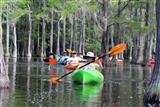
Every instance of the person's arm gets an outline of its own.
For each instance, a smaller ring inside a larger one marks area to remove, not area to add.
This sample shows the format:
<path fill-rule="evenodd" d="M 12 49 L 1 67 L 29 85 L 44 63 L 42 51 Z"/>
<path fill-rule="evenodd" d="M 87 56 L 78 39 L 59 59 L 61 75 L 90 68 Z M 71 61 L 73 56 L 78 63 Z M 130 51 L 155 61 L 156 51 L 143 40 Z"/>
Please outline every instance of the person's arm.
<path fill-rule="evenodd" d="M 95 60 L 95 61 L 99 66 L 99 67 L 100 72 L 103 68 L 103 66 L 100 60 L 98 60 L 98 56 Z"/>

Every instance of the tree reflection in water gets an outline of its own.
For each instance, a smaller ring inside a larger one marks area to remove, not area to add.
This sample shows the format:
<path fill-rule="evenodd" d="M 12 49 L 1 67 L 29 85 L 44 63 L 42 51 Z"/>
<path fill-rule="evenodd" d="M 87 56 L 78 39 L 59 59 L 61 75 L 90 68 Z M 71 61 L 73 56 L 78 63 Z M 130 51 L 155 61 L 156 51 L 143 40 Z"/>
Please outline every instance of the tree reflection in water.
<path fill-rule="evenodd" d="M 146 83 L 150 76 L 150 68 L 144 68 L 140 66 L 136 65 L 128 65 L 130 64 L 123 65 L 123 64 L 115 66 L 106 67 L 103 72 L 105 78 L 104 83 L 102 87 L 98 87 L 77 86 L 72 83 L 72 75 L 65 77 L 60 84 L 56 85 L 50 85 L 47 80 L 50 76 L 59 76 L 65 73 L 63 66 L 57 65 L 50 65 L 48 63 L 40 62 L 40 59 L 30 59 L 30 61 L 25 59 L 17 59 L 17 63 L 15 59 L 12 63 L 8 65 L 9 69 L 11 84 L 11 92 L 7 93 L 1 93 L 4 99 L 8 102 L 7 106 L 3 105 L 3 107 L 16 107 L 16 105 L 20 105 L 20 107 L 32 107 L 30 106 L 37 107 L 69 107 L 73 106 L 80 107 L 91 107 L 89 106 L 96 107 L 143 107 L 142 96 L 143 98 L 143 91 Z M 51 69 L 53 68 L 57 70 L 56 74 L 48 74 L 48 65 Z M 9 95 L 11 97 L 6 97 Z M 3 96 L 4 94 L 7 95 Z"/>
<path fill-rule="evenodd" d="M 150 68 L 144 68 L 138 65 L 119 65 L 112 67 L 108 67 L 104 70 L 105 82 L 102 94 L 101 101 L 101 107 L 143 107 L 143 100 L 144 82 L 149 78 L 150 74 Z"/>

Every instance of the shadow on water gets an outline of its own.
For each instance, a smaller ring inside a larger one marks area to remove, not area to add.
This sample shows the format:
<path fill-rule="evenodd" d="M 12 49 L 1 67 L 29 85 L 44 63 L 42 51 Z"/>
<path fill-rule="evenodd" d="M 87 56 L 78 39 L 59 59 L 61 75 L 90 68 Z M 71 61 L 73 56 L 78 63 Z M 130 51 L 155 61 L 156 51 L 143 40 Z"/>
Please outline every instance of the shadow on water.
<path fill-rule="evenodd" d="M 51 65 L 42 61 L 41 59 L 35 58 L 29 59 L 23 58 L 23 59 L 20 58 L 16 59 L 6 59 L 7 69 L 9 73 L 9 77 L 11 81 L 11 88 L 7 91 L 0 91 L 1 95 L 1 99 L 7 99 L 3 103 L 3 107 L 143 107 L 143 93 L 146 86 L 147 82 L 151 75 L 151 67 L 143 67 L 136 65 L 123 64 L 121 65 L 106 67 L 103 72 L 105 79 L 103 84 L 92 86 L 84 85 L 86 86 L 72 84 L 72 74 L 65 77 L 61 83 L 57 85 L 50 85 L 47 80 L 49 77 L 62 75 L 66 72 L 63 67 L 64 66 L 58 65 Z M 0 104 L 2 102 L 0 99 Z"/>

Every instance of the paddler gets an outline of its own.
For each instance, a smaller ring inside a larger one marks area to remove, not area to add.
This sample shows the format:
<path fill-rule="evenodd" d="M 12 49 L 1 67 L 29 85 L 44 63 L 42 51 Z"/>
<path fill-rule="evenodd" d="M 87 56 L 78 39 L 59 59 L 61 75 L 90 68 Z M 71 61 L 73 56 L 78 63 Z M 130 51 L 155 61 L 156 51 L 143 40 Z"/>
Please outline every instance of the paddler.
<path fill-rule="evenodd" d="M 100 71 L 103 69 L 103 66 L 101 62 L 99 61 L 101 60 L 97 60 L 96 55 L 95 57 L 93 52 L 86 52 L 88 53 L 84 56 L 82 57 L 88 61 L 85 63 L 80 64 L 77 68 L 77 69 L 81 66 L 82 66 L 87 63 L 92 61 L 96 61 L 92 63 L 91 63 L 88 65 L 80 69 L 92 69 Z"/>

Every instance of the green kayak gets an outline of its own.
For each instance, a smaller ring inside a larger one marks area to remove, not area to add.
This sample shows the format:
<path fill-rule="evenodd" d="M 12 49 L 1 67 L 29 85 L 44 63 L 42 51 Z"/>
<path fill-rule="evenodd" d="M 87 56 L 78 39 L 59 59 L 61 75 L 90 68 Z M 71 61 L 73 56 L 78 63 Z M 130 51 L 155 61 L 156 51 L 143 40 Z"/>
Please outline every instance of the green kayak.
<path fill-rule="evenodd" d="M 79 70 L 75 70 L 73 73 L 72 79 L 74 83 L 79 84 L 93 84 L 102 83 L 104 79 L 104 78 L 101 72 L 100 72 L 96 70 L 84 69 L 86 70 L 80 69 Z"/>

